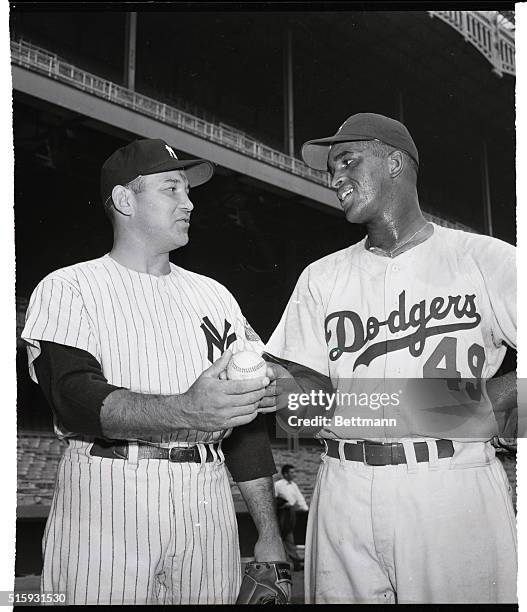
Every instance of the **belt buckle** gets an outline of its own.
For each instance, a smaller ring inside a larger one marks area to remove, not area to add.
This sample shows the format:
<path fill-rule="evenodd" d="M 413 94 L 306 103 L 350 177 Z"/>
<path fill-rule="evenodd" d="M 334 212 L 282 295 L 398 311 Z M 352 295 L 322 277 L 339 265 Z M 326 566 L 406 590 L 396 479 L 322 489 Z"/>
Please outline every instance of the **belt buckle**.
<path fill-rule="evenodd" d="M 197 450 L 197 446 L 185 447 L 179 447 L 175 446 L 175 447 L 170 448 L 169 455 L 169 462 L 200 462 L 199 451 Z"/>
<path fill-rule="evenodd" d="M 375 461 L 373 450 L 369 455 L 368 453 L 368 448 L 382 448 L 385 446 L 383 443 L 375 442 L 369 442 L 363 441 L 363 459 L 365 464 L 372 466 L 385 466 L 386 462 L 382 460 Z"/>
<path fill-rule="evenodd" d="M 170 462 L 178 462 L 177 452 L 181 450 L 179 447 L 174 446 L 169 449 L 169 454 L 168 458 Z"/>
<path fill-rule="evenodd" d="M 363 460 L 366 465 L 372 465 L 370 466 L 381 465 L 370 460 L 368 460 L 368 449 L 377 444 L 374 443 L 363 441 Z M 371 455 L 370 454 L 370 459 L 372 459 Z"/>

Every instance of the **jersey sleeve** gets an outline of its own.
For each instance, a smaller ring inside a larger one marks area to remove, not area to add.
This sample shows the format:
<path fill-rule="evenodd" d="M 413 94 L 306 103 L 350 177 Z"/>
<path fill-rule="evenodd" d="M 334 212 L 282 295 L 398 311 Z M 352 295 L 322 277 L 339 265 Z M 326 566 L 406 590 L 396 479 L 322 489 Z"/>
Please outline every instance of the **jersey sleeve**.
<path fill-rule="evenodd" d="M 55 276 L 51 276 L 41 281 L 32 294 L 26 314 L 25 325 L 21 335 L 27 344 L 28 354 L 29 372 L 32 379 L 38 383 L 34 367 L 34 362 L 41 352 L 40 341 L 47 341 L 85 350 L 100 361 L 100 351 L 97 339 L 79 291 L 69 280 Z"/>
<path fill-rule="evenodd" d="M 516 349 L 517 313 L 517 284 L 516 247 L 497 239 L 488 239 L 485 248 L 477 250 L 474 257 L 481 272 L 491 306 L 490 321 L 492 333 L 496 346 L 500 346 L 505 343 Z"/>
<path fill-rule="evenodd" d="M 327 357 L 327 348 L 324 331 L 324 306 L 320 292 L 311 275 L 311 270 L 308 266 L 301 274 L 279 323 L 266 345 L 265 350 L 272 355 L 305 366 L 325 376 L 329 376 L 329 371 Z"/>

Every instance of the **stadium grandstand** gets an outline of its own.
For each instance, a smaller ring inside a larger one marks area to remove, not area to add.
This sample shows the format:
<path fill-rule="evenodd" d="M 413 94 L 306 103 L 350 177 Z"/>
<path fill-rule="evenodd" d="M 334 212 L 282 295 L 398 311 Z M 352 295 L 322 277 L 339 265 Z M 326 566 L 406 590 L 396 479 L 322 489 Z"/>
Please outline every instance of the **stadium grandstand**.
<path fill-rule="evenodd" d="M 49 10 L 13 5 L 10 18 L 15 163 L 18 461 L 17 577 L 40 574 L 40 539 L 49 508 L 62 444 L 53 436 L 51 414 L 38 387 L 29 380 L 25 350 L 20 335 L 29 296 L 40 279 L 57 268 L 103 255 L 111 248 L 111 233 L 99 197 L 99 173 L 102 162 L 114 149 L 138 137 L 160 137 L 173 144 L 183 157 L 206 157 L 217 164 L 216 178 L 195 193 L 190 245 L 171 256 L 173 262 L 216 279 L 229 288 L 264 341 L 277 323 L 300 271 L 310 262 L 360 239 L 363 229 L 344 223 L 337 198 L 329 188 L 327 174 L 309 169 L 301 160 L 300 147 L 308 139 L 334 132 L 347 116 L 360 111 L 378 112 L 405 121 L 414 137 L 421 157 L 419 184 L 421 204 L 429 219 L 443 225 L 489 234 L 515 244 L 515 102 L 514 11 L 253 11 L 221 12 L 181 10 L 93 11 L 81 3 Z M 290 462 L 297 466 L 297 482 L 310 501 L 320 448 L 311 442 L 277 437 L 270 419 L 277 465 Z M 233 484 L 236 503 L 246 554 L 250 554 L 252 529 L 240 495 Z M 502 453 L 514 489 L 515 481 L 514 455 Z M 508 354 L 503 370 L 514 367 L 515 354 Z"/>

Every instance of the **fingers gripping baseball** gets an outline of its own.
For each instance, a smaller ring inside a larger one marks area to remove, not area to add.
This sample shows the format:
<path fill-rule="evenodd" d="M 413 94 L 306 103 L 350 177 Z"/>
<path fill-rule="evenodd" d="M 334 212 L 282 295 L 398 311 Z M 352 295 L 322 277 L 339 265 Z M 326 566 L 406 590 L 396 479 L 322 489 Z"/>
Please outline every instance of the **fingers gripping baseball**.
<path fill-rule="evenodd" d="M 265 376 L 270 382 L 266 388 L 265 393 L 258 405 L 258 412 L 263 413 L 274 412 L 277 408 L 277 390 L 276 379 L 278 374 L 273 365 L 267 364 L 260 354 L 253 351 L 246 350 L 234 354 L 229 363 L 225 374 L 228 379 L 233 380 L 251 379 Z"/>
<path fill-rule="evenodd" d="M 272 381 L 266 388 L 264 397 L 262 399 L 259 404 L 259 412 L 264 413 L 275 412 L 277 408 L 277 403 L 278 391 L 276 381 Z"/>
<path fill-rule="evenodd" d="M 241 425 L 249 422 L 256 417 L 258 404 L 265 394 L 266 387 L 269 383 L 269 379 L 265 377 L 243 380 L 225 380 L 223 375 L 231 359 L 232 352 L 228 350 L 198 377 L 191 387 L 182 396 L 182 410 L 185 421 L 189 429 L 197 429 L 203 431 L 216 431 Z"/>

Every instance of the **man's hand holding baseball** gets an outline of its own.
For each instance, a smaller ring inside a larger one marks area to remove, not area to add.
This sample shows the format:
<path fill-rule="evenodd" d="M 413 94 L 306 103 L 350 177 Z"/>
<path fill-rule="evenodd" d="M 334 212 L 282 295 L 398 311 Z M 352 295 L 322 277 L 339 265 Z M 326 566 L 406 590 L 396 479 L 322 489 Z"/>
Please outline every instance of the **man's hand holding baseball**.
<path fill-rule="evenodd" d="M 267 375 L 271 383 L 265 388 L 265 394 L 261 400 L 258 407 L 258 412 L 264 413 L 275 412 L 278 408 L 278 400 L 279 393 L 277 383 L 277 379 L 280 375 L 278 368 L 281 367 L 274 364 L 267 363 Z"/>
<path fill-rule="evenodd" d="M 266 393 L 270 381 L 269 377 L 243 380 L 225 380 L 222 374 L 225 370 L 232 355 L 232 351 L 228 350 L 198 377 L 188 391 L 180 396 L 180 413 L 188 428 L 203 431 L 216 431 L 240 426 L 251 422 L 257 415 L 259 406 Z"/>

